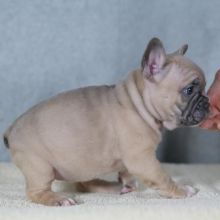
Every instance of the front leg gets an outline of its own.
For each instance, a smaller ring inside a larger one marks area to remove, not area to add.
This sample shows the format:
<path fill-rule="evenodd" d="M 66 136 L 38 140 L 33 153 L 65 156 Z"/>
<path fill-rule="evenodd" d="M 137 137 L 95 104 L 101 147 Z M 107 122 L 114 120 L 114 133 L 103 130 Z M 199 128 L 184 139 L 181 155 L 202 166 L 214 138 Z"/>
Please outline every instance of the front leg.
<path fill-rule="evenodd" d="M 131 175 L 126 169 L 124 170 L 119 172 L 119 176 L 118 177 L 120 183 L 121 181 L 122 185 L 121 194 L 123 194 L 131 192 L 136 190 L 138 186 L 138 185 L 137 181 L 133 175 Z"/>
<path fill-rule="evenodd" d="M 129 172 L 141 179 L 143 181 L 145 185 L 152 187 L 157 190 L 158 190 L 160 195 L 170 198 L 175 198 L 190 197 L 197 193 L 197 190 L 190 186 L 186 185 L 183 186 L 176 184 L 162 168 L 159 162 L 156 158 L 155 153 L 153 150 L 145 150 L 145 151 L 135 155 L 134 154 L 130 156 L 128 154 L 125 158 L 124 162 Z"/>

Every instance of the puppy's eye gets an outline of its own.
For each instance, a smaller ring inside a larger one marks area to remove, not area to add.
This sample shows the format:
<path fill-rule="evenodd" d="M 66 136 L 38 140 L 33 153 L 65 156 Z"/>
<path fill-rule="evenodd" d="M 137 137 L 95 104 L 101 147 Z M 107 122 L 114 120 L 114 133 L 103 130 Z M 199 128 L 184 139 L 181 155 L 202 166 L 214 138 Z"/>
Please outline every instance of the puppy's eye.
<path fill-rule="evenodd" d="M 183 90 L 183 92 L 185 95 L 189 96 L 193 93 L 194 89 L 194 87 L 192 86 L 190 86 L 186 88 Z"/>

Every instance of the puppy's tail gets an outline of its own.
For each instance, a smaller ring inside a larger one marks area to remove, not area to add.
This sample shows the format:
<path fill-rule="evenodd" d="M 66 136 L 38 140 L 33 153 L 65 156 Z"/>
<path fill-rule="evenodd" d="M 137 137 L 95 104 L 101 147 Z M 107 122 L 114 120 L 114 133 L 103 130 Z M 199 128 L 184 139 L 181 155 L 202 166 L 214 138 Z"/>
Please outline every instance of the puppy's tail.
<path fill-rule="evenodd" d="M 3 136 L 3 140 L 6 147 L 7 148 L 9 149 L 10 145 L 9 147 L 9 143 L 8 136 L 10 131 L 10 127 L 4 134 Z"/>
<path fill-rule="evenodd" d="M 9 142 L 7 137 L 6 136 L 5 134 L 3 137 L 3 139 L 4 143 L 7 148 L 9 148 Z"/>

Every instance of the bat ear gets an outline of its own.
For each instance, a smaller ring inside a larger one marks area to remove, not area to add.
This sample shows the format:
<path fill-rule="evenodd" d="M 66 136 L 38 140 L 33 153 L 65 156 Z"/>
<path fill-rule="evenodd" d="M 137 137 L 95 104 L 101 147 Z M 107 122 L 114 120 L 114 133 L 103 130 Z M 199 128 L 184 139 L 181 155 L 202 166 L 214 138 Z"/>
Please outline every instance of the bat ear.
<path fill-rule="evenodd" d="M 170 54 L 171 55 L 184 55 L 188 49 L 188 45 L 186 44 L 183 45 L 183 46 L 176 51 Z"/>
<path fill-rule="evenodd" d="M 154 78 L 155 75 L 160 73 L 162 68 L 163 68 L 166 58 L 166 55 L 165 50 L 161 41 L 157 38 L 152 38 L 154 39 L 151 39 L 147 47 L 143 56 L 141 64 L 144 76 L 149 79 L 150 78 Z"/>

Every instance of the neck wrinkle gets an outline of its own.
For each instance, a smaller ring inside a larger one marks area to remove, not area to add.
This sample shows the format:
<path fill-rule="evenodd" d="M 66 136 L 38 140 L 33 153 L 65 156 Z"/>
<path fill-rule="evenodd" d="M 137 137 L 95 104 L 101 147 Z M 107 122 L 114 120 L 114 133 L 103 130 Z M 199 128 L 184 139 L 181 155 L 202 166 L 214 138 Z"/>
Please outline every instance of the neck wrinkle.
<path fill-rule="evenodd" d="M 127 91 L 126 91 L 130 98 L 130 100 L 132 103 L 134 107 L 137 112 L 152 129 L 159 135 L 161 135 L 161 124 L 149 111 L 146 107 L 146 106 L 143 99 L 143 94 L 144 84 L 143 79 L 141 79 L 142 76 L 141 71 L 136 71 L 131 74 L 128 77 L 125 81 L 124 84 Z"/>
<path fill-rule="evenodd" d="M 156 121 L 162 125 L 163 118 L 162 116 L 157 109 L 153 102 L 151 98 L 150 99 L 151 94 L 147 93 L 149 94 L 144 93 L 146 94 L 143 94 L 143 99 L 145 100 L 144 104 L 149 113 L 153 116 L 151 117 L 154 117 Z M 147 85 L 145 84 L 146 87 L 150 85 Z"/>

